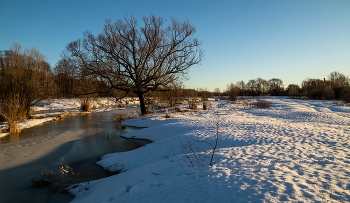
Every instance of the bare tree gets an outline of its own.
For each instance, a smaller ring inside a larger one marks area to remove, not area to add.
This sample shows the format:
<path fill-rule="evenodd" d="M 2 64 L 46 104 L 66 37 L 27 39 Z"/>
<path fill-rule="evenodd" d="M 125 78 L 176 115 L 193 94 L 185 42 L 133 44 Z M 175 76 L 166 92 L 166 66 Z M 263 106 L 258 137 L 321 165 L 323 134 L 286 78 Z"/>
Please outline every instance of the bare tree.
<path fill-rule="evenodd" d="M 75 77 L 76 76 L 74 67 L 69 61 L 62 59 L 58 61 L 53 70 L 54 74 L 54 78 L 56 86 L 57 86 L 56 97 L 63 97 L 61 98 L 69 97 L 73 95 L 73 89 L 75 85 L 76 82 Z"/>
<path fill-rule="evenodd" d="M 298 96 L 301 91 L 301 87 L 300 89 L 299 85 L 295 84 L 289 84 L 287 88 L 287 92 L 288 96 Z"/>
<path fill-rule="evenodd" d="M 268 93 L 270 87 L 270 83 L 267 81 L 261 78 L 258 78 L 254 81 L 256 81 L 256 89 L 258 96 L 266 96 Z"/>
<path fill-rule="evenodd" d="M 256 96 L 256 89 L 257 83 L 256 85 L 256 80 L 252 79 L 251 80 L 250 79 L 246 85 L 247 89 L 251 90 L 250 91 L 250 93 L 252 96 Z"/>
<path fill-rule="evenodd" d="M 240 95 L 243 96 L 246 89 L 246 85 L 244 81 L 242 80 L 236 83 L 236 84 L 240 89 Z"/>
<path fill-rule="evenodd" d="M 84 39 L 74 41 L 67 45 L 64 57 L 73 62 L 77 68 L 84 68 L 87 75 L 94 76 L 98 76 L 103 80 L 108 83 L 111 89 L 117 89 L 136 94 L 139 97 L 142 115 L 147 113 L 146 105 L 144 96 L 147 92 L 158 90 L 170 90 L 169 85 L 184 78 L 189 68 L 201 62 L 203 53 L 200 47 L 201 43 L 198 39 L 193 37 L 195 33 L 196 29 L 187 21 L 182 22 L 176 19 L 171 19 L 171 25 L 165 28 L 165 19 L 152 16 L 143 18 L 143 26 L 139 25 L 137 21 L 133 16 L 124 18 L 124 20 L 118 20 L 114 23 L 109 19 L 107 20 L 102 34 L 95 36 L 89 31 L 84 33 Z"/>
<path fill-rule="evenodd" d="M 330 80 L 332 88 L 347 87 L 349 86 L 349 78 L 348 78 L 343 74 L 336 71 L 333 72 L 331 72 L 328 76 L 329 81 Z"/>
<path fill-rule="evenodd" d="M 0 110 L 10 125 L 10 131 L 16 131 L 16 127 L 15 125 L 18 120 L 29 118 L 31 116 L 30 111 L 31 106 L 40 101 L 47 98 L 52 92 L 52 82 L 50 68 L 49 64 L 45 61 L 45 57 L 35 48 L 23 50 L 20 44 L 13 44 L 10 50 L 3 53 L 0 57 L 0 79 L 1 83 L 0 94 Z"/>
<path fill-rule="evenodd" d="M 228 85 L 227 86 L 226 95 L 229 97 L 230 101 L 235 101 L 237 96 L 239 95 L 240 91 L 239 87 L 238 87 L 232 83 Z"/>
<path fill-rule="evenodd" d="M 220 96 L 220 90 L 217 86 L 214 90 L 214 95 L 216 96 Z"/>
<path fill-rule="evenodd" d="M 270 91 L 271 96 L 279 96 L 284 89 L 283 86 L 283 81 L 281 79 L 275 78 L 273 78 L 268 81 L 270 84 Z"/>

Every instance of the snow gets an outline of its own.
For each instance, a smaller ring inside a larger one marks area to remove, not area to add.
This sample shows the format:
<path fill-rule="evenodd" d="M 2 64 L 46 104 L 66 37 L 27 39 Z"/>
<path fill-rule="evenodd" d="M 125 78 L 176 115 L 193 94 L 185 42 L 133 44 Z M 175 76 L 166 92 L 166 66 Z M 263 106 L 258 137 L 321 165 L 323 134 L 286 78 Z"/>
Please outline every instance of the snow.
<path fill-rule="evenodd" d="M 209 110 L 181 112 L 169 112 L 171 118 L 164 118 L 164 111 L 157 111 L 150 115 L 123 121 L 124 125 L 136 126 L 145 128 L 122 135 L 128 138 L 148 139 L 154 142 L 132 151 L 105 155 L 97 164 L 111 171 L 122 171 L 121 173 L 110 177 L 73 186 L 69 191 L 77 197 L 71 202 L 279 202 L 283 201 L 302 202 L 324 202 L 329 199 L 335 202 L 350 202 L 350 106 L 338 106 L 331 102 L 325 101 L 294 100 L 285 98 L 268 97 L 264 98 L 271 103 L 271 107 L 267 109 L 253 107 L 243 108 L 239 102 L 232 104 L 226 101 L 210 101 L 213 107 Z M 219 139 L 212 166 L 210 164 L 212 148 L 215 144 L 217 124 L 219 124 Z"/>

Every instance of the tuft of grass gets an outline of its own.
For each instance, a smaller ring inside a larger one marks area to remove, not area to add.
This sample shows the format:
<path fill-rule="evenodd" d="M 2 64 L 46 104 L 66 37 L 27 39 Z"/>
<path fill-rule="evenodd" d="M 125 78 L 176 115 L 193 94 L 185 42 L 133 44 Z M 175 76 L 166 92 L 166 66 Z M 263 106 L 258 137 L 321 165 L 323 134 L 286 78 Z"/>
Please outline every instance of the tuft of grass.
<path fill-rule="evenodd" d="M 171 118 L 171 117 L 168 113 L 168 109 L 166 109 L 164 118 Z"/>
<path fill-rule="evenodd" d="M 76 115 L 77 114 L 63 114 L 59 116 L 58 116 L 53 119 L 53 121 L 57 121 L 62 120 L 66 118 L 72 117 Z"/>
<path fill-rule="evenodd" d="M 81 171 L 77 173 L 73 171 L 73 169 L 67 164 L 63 165 L 62 161 L 61 163 L 61 167 L 55 172 L 56 171 L 51 171 L 47 169 L 42 169 L 44 170 L 40 173 L 43 177 L 43 179 L 32 181 L 32 183 L 31 187 L 40 187 L 49 186 L 51 185 L 55 191 L 59 191 L 62 192 L 66 191 L 66 188 L 71 185 L 75 182 L 79 182 L 79 176 L 81 172 Z"/>
<path fill-rule="evenodd" d="M 81 111 L 84 112 L 91 112 L 91 103 L 88 101 L 83 101 L 81 104 Z"/>

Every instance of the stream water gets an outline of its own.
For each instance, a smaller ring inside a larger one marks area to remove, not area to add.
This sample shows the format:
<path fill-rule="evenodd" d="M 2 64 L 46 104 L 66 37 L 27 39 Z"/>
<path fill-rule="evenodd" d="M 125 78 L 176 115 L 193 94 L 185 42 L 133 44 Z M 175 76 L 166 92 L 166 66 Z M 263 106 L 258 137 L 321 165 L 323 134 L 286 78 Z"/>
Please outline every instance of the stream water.
<path fill-rule="evenodd" d="M 119 136 L 130 131 L 138 130 L 138 128 L 130 127 L 122 128 L 122 126 L 113 119 L 116 114 L 127 114 L 135 112 L 139 113 L 139 106 L 131 105 L 125 109 L 99 113 L 83 114 L 79 115 L 59 121 L 47 123 L 27 129 L 16 135 L 12 135 L 0 140 L 0 202 L 12 202 L 16 203 L 23 202 L 49 203 L 58 202 L 68 202 L 74 198 L 67 193 L 54 191 L 53 187 L 32 187 L 32 181 L 36 181 L 44 178 L 41 174 L 44 170 L 53 172 L 57 172 L 59 168 L 67 164 L 75 173 L 74 180 L 70 179 L 66 179 L 71 184 L 78 182 L 85 182 L 114 175 L 95 164 L 101 156 L 108 153 L 129 151 L 150 143 L 146 140 L 125 139 Z"/>

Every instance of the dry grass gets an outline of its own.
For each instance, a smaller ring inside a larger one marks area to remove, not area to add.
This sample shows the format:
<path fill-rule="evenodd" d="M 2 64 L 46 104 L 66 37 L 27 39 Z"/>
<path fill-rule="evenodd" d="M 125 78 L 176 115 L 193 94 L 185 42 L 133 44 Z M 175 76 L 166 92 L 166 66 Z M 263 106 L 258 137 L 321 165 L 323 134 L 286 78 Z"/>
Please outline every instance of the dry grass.
<path fill-rule="evenodd" d="M 82 102 L 81 103 L 81 111 L 86 112 L 91 112 L 91 103 L 88 101 L 84 101 Z"/>
<path fill-rule="evenodd" d="M 168 113 L 168 109 L 166 109 L 164 118 L 171 118 L 171 117 Z"/>
<path fill-rule="evenodd" d="M 76 116 L 76 114 L 63 114 L 59 116 L 58 116 L 53 119 L 53 121 L 56 121 L 63 120 L 63 119 L 71 117 Z"/>
<path fill-rule="evenodd" d="M 56 192 L 58 190 L 62 192 L 66 191 L 66 188 L 71 185 L 75 182 L 79 182 L 79 176 L 81 172 L 82 171 L 76 172 L 72 171 L 74 170 L 68 165 L 69 164 L 63 165 L 61 161 L 61 166 L 56 173 L 47 169 L 43 169 L 42 173 L 41 174 L 44 178 L 45 179 L 35 180 L 37 181 L 32 181 L 32 186 L 30 187 L 40 187 L 47 186 L 51 185 Z"/>

